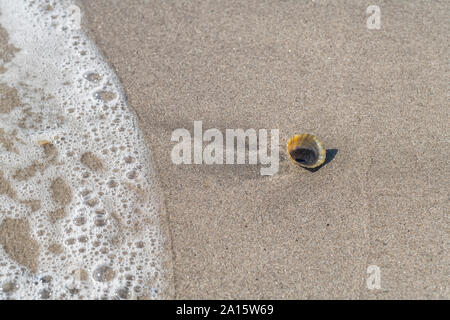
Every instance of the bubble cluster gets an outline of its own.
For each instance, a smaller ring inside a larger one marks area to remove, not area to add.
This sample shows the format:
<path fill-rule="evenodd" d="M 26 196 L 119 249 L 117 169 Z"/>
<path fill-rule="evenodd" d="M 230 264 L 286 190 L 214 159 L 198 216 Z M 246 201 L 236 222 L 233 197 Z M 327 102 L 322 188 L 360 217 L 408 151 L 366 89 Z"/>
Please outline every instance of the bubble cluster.
<path fill-rule="evenodd" d="M 10 42 L 19 49 L 12 61 L 4 65 L 6 72 L 0 74 L 0 83 L 15 89 L 20 100 L 15 107 L 0 115 L 0 132 L 9 143 L 0 145 L 0 178 L 4 181 L 0 190 L 0 227 L 10 230 L 9 225 L 17 225 L 18 231 L 26 233 L 27 242 L 21 241 L 21 237 L 0 237 L 0 299 L 108 299 L 167 298 L 172 296 L 172 274 L 165 213 L 151 163 L 151 159 L 134 115 L 129 108 L 117 77 L 101 56 L 97 48 L 73 22 L 68 8 L 73 8 L 73 2 L 68 0 L 49 1 L 3 0 L 0 4 L 0 23 L 8 32 Z M 15 259 L 7 247 L 17 239 L 16 245 L 34 244 L 36 254 Z M 32 271 L 28 260 L 33 257 L 36 269 Z"/>

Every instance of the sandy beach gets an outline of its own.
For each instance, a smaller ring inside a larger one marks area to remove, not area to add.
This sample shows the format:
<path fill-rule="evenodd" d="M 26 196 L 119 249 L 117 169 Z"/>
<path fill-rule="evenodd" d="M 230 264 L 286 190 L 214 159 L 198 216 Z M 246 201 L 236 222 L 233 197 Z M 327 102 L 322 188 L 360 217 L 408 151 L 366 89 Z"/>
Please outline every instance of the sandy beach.
<path fill-rule="evenodd" d="M 148 144 L 153 153 L 169 216 L 173 250 L 176 298 L 200 298 L 361 299 L 450 298 L 449 284 L 448 219 L 449 143 L 449 106 L 447 98 L 449 78 L 448 19 L 449 3 L 445 1 L 377 1 L 381 11 L 381 29 L 368 31 L 366 8 L 373 3 L 369 1 L 188 1 L 99 1 L 82 1 L 86 28 L 119 75 L 130 103 L 137 113 Z M 192 131 L 195 120 L 202 120 L 204 129 L 249 128 L 278 128 L 280 132 L 280 171 L 272 176 L 261 176 L 257 165 L 173 165 L 169 154 L 175 143 L 170 141 L 172 131 L 181 127 Z M 338 149 L 334 159 L 315 173 L 293 166 L 287 158 L 284 147 L 289 136 L 308 131 L 320 137 L 327 148 Z M 369 290 L 366 284 L 369 265 L 378 266 L 381 272 L 381 289 Z"/>

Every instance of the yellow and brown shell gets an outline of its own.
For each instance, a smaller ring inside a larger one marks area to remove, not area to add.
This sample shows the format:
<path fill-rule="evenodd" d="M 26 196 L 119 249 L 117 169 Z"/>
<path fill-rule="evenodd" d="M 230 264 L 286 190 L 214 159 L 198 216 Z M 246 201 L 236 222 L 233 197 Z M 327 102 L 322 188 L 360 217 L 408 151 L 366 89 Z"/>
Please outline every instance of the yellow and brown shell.
<path fill-rule="evenodd" d="M 296 135 L 289 140 L 287 144 L 287 152 L 292 160 L 298 165 L 307 168 L 315 168 L 323 164 L 325 160 L 326 156 L 326 150 L 323 146 L 321 142 L 313 135 L 309 134 L 300 134 Z"/>

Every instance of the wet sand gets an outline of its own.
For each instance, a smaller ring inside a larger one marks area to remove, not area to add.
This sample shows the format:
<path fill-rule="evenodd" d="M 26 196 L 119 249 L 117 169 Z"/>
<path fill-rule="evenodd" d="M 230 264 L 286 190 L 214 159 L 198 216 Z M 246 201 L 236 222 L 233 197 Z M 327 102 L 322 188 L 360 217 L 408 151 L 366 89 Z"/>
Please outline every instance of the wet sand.
<path fill-rule="evenodd" d="M 167 219 L 158 185 L 154 176 L 151 155 L 139 129 L 135 115 L 128 107 L 119 80 L 91 41 L 81 30 L 77 19 L 79 10 L 71 0 L 48 1 L 2 0 L 0 4 L 0 300 L 51 299 L 163 299 L 173 297 L 173 279 L 170 237 L 168 236 Z"/>
<path fill-rule="evenodd" d="M 449 78 L 448 15 L 450 4 L 446 1 L 378 1 L 381 11 L 381 30 L 366 29 L 366 9 L 374 1 L 225 1 L 180 1 L 108 0 L 84 1 L 80 2 L 85 12 L 84 24 L 121 79 L 131 106 L 135 109 L 153 156 L 164 192 L 172 236 L 176 298 L 278 298 L 283 299 L 450 298 L 448 236 L 449 193 L 449 104 L 447 98 Z M 193 120 L 202 120 L 204 129 L 217 128 L 223 132 L 228 128 L 280 128 L 280 171 L 272 177 L 260 176 L 258 165 L 173 165 L 169 156 L 175 143 L 170 142 L 172 131 L 178 128 L 193 130 Z M 328 149 L 337 149 L 334 159 L 316 172 L 299 169 L 286 158 L 284 145 L 291 135 L 304 132 L 316 134 Z M 368 265 L 377 265 L 381 271 L 381 289 L 369 290 L 366 285 Z"/>

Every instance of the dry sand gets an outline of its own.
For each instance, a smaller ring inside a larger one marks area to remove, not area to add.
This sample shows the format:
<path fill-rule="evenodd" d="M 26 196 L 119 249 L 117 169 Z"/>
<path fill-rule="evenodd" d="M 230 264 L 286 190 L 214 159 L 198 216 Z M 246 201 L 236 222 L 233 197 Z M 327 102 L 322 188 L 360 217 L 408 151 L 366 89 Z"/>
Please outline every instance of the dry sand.
<path fill-rule="evenodd" d="M 179 298 L 450 298 L 448 237 L 449 225 L 449 104 L 447 98 L 449 78 L 449 50 L 448 43 L 450 2 L 443 1 L 375 1 L 381 9 L 381 30 L 367 30 L 365 9 L 374 1 L 205 1 L 83 0 L 88 30 L 121 78 L 131 105 L 136 111 L 153 155 L 164 190 L 173 241 L 175 288 Z M 256 128 L 280 128 L 281 160 L 279 173 L 271 177 L 260 176 L 258 167 L 246 165 L 173 165 L 170 158 L 172 131 L 179 128 L 193 129 L 193 120 L 203 120 L 203 128 Z M 334 159 L 315 173 L 294 167 L 286 158 L 283 146 L 291 135 L 304 132 L 314 133 L 330 148 L 339 150 Z M 381 290 L 371 290 L 366 287 L 368 265 L 378 265 L 381 270 Z"/>

